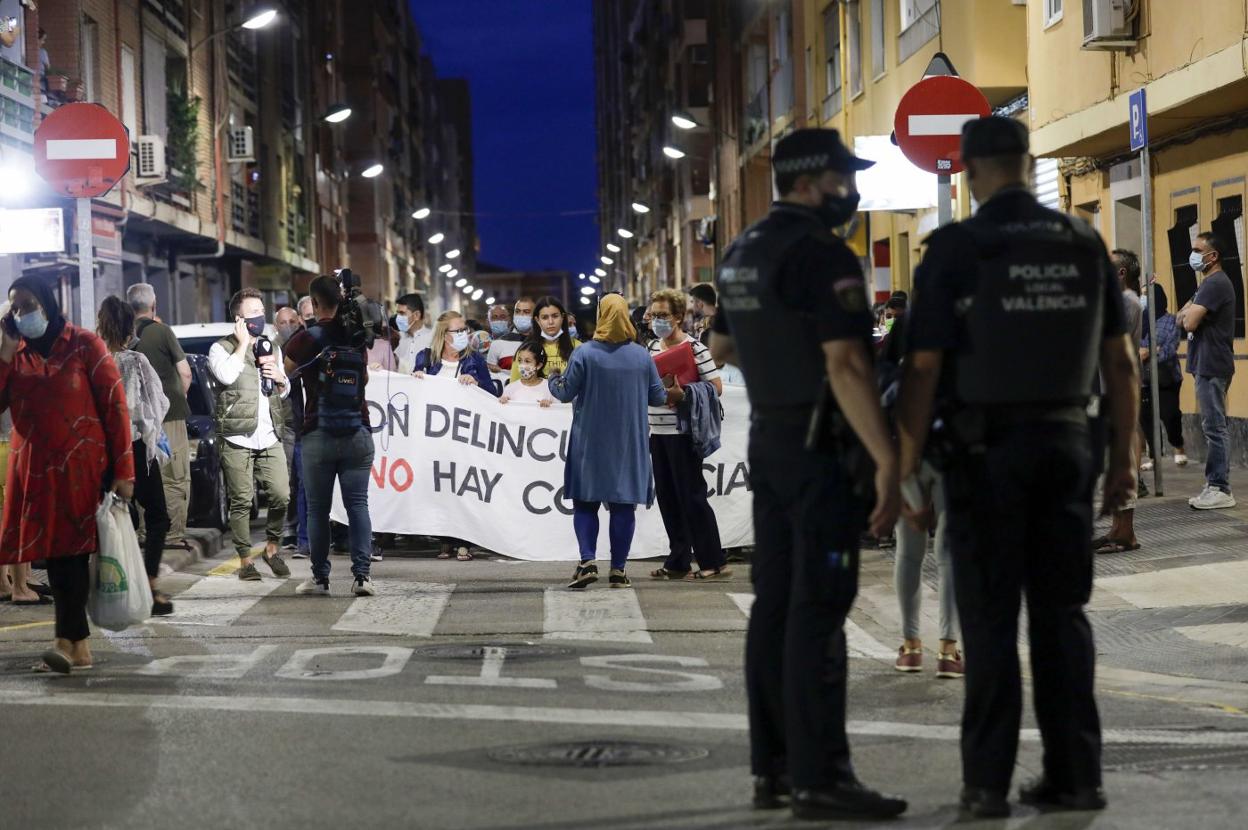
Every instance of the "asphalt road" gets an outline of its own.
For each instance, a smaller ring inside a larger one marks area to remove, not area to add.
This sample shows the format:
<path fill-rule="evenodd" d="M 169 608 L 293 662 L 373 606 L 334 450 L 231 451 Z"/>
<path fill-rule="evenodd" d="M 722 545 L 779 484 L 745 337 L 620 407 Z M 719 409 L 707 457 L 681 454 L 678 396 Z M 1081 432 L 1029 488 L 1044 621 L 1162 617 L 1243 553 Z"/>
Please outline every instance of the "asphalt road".
<path fill-rule="evenodd" d="M 0 605 L 0 827 L 23 828 L 510 828 L 720 828 L 806 826 L 782 814 L 749 810 L 749 775 L 741 659 L 749 602 L 748 566 L 738 566 L 732 581 L 697 584 L 651 582 L 643 577 L 652 563 L 633 563 L 634 591 L 611 591 L 601 584 L 580 595 L 557 590 L 571 572 L 565 565 L 391 557 L 373 568 L 381 596 L 357 600 L 347 594 L 347 560 L 335 557 L 334 597 L 299 597 L 293 593 L 308 564 L 296 561 L 292 579 L 240 584 L 221 559 L 166 579 L 178 607 L 175 617 L 118 635 L 95 635 L 95 669 L 63 679 L 29 672 L 50 635 L 47 612 Z M 1241 828 L 1248 735 L 1248 686 L 1234 677 L 1245 665 L 1245 650 L 1183 635 L 1182 619 L 1152 623 L 1146 640 L 1164 650 L 1171 636 L 1187 640 L 1189 655 L 1209 655 L 1208 668 L 1159 673 L 1150 649 L 1117 630 L 1139 624 L 1147 583 L 1121 582 L 1099 592 L 1094 624 L 1103 632 L 1100 682 L 1110 809 L 1101 815 L 1043 815 L 1018 806 L 1013 819 L 983 826 L 1043 828 Z M 955 822 L 959 764 L 957 729 L 962 683 L 892 671 L 897 625 L 886 551 L 864 556 L 863 591 L 853 617 L 850 714 L 856 765 L 863 780 L 911 799 L 911 810 L 895 827 L 942 827 Z M 1039 746 L 1032 731 L 1025 733 L 1015 781 L 1039 771 Z M 935 601 L 927 597 L 924 630 L 935 644 Z M 1126 564 L 1127 578 L 1148 578 L 1158 566 Z M 1180 606 L 1205 621 L 1208 605 Z"/>

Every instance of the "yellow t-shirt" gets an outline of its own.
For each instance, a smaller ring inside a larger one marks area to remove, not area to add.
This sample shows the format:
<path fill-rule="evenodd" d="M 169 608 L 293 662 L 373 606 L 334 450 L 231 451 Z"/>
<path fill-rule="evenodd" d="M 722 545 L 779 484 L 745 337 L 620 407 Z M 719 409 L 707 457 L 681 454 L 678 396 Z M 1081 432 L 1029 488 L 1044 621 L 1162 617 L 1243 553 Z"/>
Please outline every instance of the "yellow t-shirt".
<path fill-rule="evenodd" d="M 567 361 L 560 354 L 558 341 L 543 343 L 547 358 L 545 373 L 548 378 L 555 372 L 562 373 L 566 368 Z M 513 360 L 510 378 L 513 382 L 519 379 L 519 364 Z M 577 339 L 572 339 L 573 349 L 577 348 L 583 343 Z"/>

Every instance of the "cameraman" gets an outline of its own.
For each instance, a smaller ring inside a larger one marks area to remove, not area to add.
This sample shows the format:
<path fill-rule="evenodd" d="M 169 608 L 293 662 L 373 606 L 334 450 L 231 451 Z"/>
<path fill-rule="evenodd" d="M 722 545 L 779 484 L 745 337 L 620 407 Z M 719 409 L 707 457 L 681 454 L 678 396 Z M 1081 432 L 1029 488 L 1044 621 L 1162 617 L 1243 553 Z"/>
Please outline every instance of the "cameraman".
<path fill-rule="evenodd" d="M 364 390 L 367 382 L 366 346 L 361 343 L 363 332 L 354 330 L 358 323 L 348 327 L 338 313 L 344 295 L 336 278 L 322 275 L 311 282 L 310 291 L 317 321 L 306 330 L 296 334 L 287 345 L 286 370 L 301 379 L 305 394 L 302 446 L 304 485 L 307 499 L 312 578 L 297 587 L 297 594 L 329 596 L 329 516 L 335 479 L 340 485 L 348 518 L 353 576 L 353 593 L 357 596 L 373 596 L 375 592 L 370 579 L 371 523 L 368 508 L 368 487 L 374 451 Z M 344 382 L 334 383 L 331 378 L 341 378 Z"/>
<path fill-rule="evenodd" d="M 288 577 L 291 573 L 278 552 L 289 498 L 289 481 L 286 457 L 280 438 L 283 425 L 283 399 L 289 395 L 289 382 L 282 367 L 280 347 L 271 343 L 271 353 L 257 357 L 256 344 L 264 340 L 265 310 L 261 294 L 254 288 L 243 288 L 232 297 L 229 309 L 235 321 L 235 332 L 212 345 L 208 358 L 208 370 L 223 388 L 217 395 L 216 430 L 224 439 L 221 449 L 221 464 L 226 484 L 232 540 L 241 562 L 238 578 L 247 581 L 261 580 L 251 554 L 250 514 L 255 480 L 259 480 L 266 490 L 268 513 L 263 559 L 276 577 Z"/>

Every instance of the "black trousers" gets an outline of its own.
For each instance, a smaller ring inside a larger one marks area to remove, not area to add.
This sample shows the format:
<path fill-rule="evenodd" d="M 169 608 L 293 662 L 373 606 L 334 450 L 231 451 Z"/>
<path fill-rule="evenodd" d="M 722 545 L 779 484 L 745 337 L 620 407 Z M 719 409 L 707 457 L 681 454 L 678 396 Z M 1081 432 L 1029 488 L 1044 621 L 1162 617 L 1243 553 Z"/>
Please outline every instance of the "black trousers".
<path fill-rule="evenodd" d="M 133 442 L 136 475 L 135 479 L 134 500 L 142 509 L 146 530 L 144 553 L 146 571 L 149 578 L 157 578 L 166 539 L 171 526 L 160 467 L 158 463 L 146 464 L 146 444 L 141 440 Z M 138 511 L 133 504 L 130 511 L 137 531 L 139 524 Z"/>
<path fill-rule="evenodd" d="M 1179 402 L 1181 385 L 1175 385 L 1170 387 L 1159 387 L 1158 405 L 1161 423 L 1166 433 L 1167 440 L 1172 447 L 1181 449 L 1185 446 L 1182 428 L 1182 415 Z M 1142 394 L 1139 418 L 1141 427 L 1146 437 L 1150 457 L 1156 460 L 1156 453 L 1153 447 L 1153 417 L 1151 401 L 1151 387 L 1145 386 L 1142 390 Z"/>
<path fill-rule="evenodd" d="M 833 456 L 804 450 L 805 425 L 779 420 L 756 420 L 752 427 L 749 448 L 756 546 L 751 571 L 756 596 L 747 632 L 745 665 L 753 774 L 762 775 L 790 774 L 795 788 L 820 788 L 853 776 L 845 724 L 848 663 L 843 625 L 857 591 L 859 560 L 857 543 L 865 522 L 865 509 L 853 498 Z"/>
<path fill-rule="evenodd" d="M 701 458 L 694 448 L 692 437 L 687 435 L 653 435 L 649 438 L 657 501 L 670 544 L 670 551 L 663 567 L 675 571 L 689 571 L 694 559 L 703 570 L 719 568 L 727 561 L 722 547 L 716 517 L 709 503 Z"/>
<path fill-rule="evenodd" d="M 54 599 L 55 627 L 55 637 L 77 642 L 88 638 L 90 633 L 86 609 L 90 588 L 89 553 L 65 557 L 51 557 L 47 559 L 48 582 Z"/>
<path fill-rule="evenodd" d="M 1058 788 L 1093 787 L 1101 784 L 1101 730 L 1093 689 L 1095 654 L 1092 631 L 1084 609 L 1092 588 L 1092 492 L 1094 475 L 1092 443 L 1086 426 L 1056 423 L 1032 423 L 991 431 L 984 454 L 964 455 L 946 475 L 948 526 L 966 660 L 965 695 L 961 743 L 964 785 L 1005 793 L 1009 789 L 1016 756 L 1023 700 L 1017 642 L 1021 596 L 1026 593 L 1036 718 L 1044 745 L 1044 772 Z"/>

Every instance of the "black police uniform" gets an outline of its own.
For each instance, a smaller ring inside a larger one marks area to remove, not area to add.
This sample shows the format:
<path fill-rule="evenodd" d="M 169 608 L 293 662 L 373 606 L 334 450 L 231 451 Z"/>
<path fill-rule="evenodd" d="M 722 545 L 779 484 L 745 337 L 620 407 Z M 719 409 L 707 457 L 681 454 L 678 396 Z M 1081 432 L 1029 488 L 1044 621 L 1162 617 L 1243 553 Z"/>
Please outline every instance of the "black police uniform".
<path fill-rule="evenodd" d="M 1044 745 L 1044 773 L 1049 784 L 1062 793 L 1101 786 L 1099 717 L 1093 694 L 1094 644 L 1084 607 L 1092 588 L 1092 493 L 1098 466 L 1092 452 L 1086 408 L 1103 340 L 1125 332 L 1121 299 L 1103 242 L 1084 222 L 1043 207 L 1021 186 L 994 194 L 971 219 L 940 229 L 929 238 L 927 253 L 916 272 L 914 302 L 908 317 L 908 351 L 944 351 L 946 372 L 942 382 L 955 398 L 962 445 L 945 474 L 949 537 L 966 658 L 962 750 L 964 786 L 1003 797 L 1008 791 L 1015 762 L 1022 705 L 1017 629 L 1021 592 L 1026 592 L 1036 715 Z M 1016 153 L 1026 154 L 1025 132 Z"/>
<path fill-rule="evenodd" d="M 712 330 L 732 336 L 752 408 L 749 450 L 755 535 L 752 575 L 755 595 L 746 643 L 746 671 L 753 773 L 762 777 L 791 776 L 793 789 L 823 789 L 854 778 L 845 728 L 847 657 L 843 624 L 857 591 L 859 537 L 865 525 L 866 507 L 852 495 L 846 476 L 833 455 L 805 449 L 805 437 L 813 409 L 827 381 L 823 342 L 855 338 L 870 344 L 873 325 L 860 264 L 846 245 L 825 228 L 814 210 L 787 203 L 775 203 L 767 217 L 745 231 L 726 252 L 719 276 L 720 304 Z"/>

